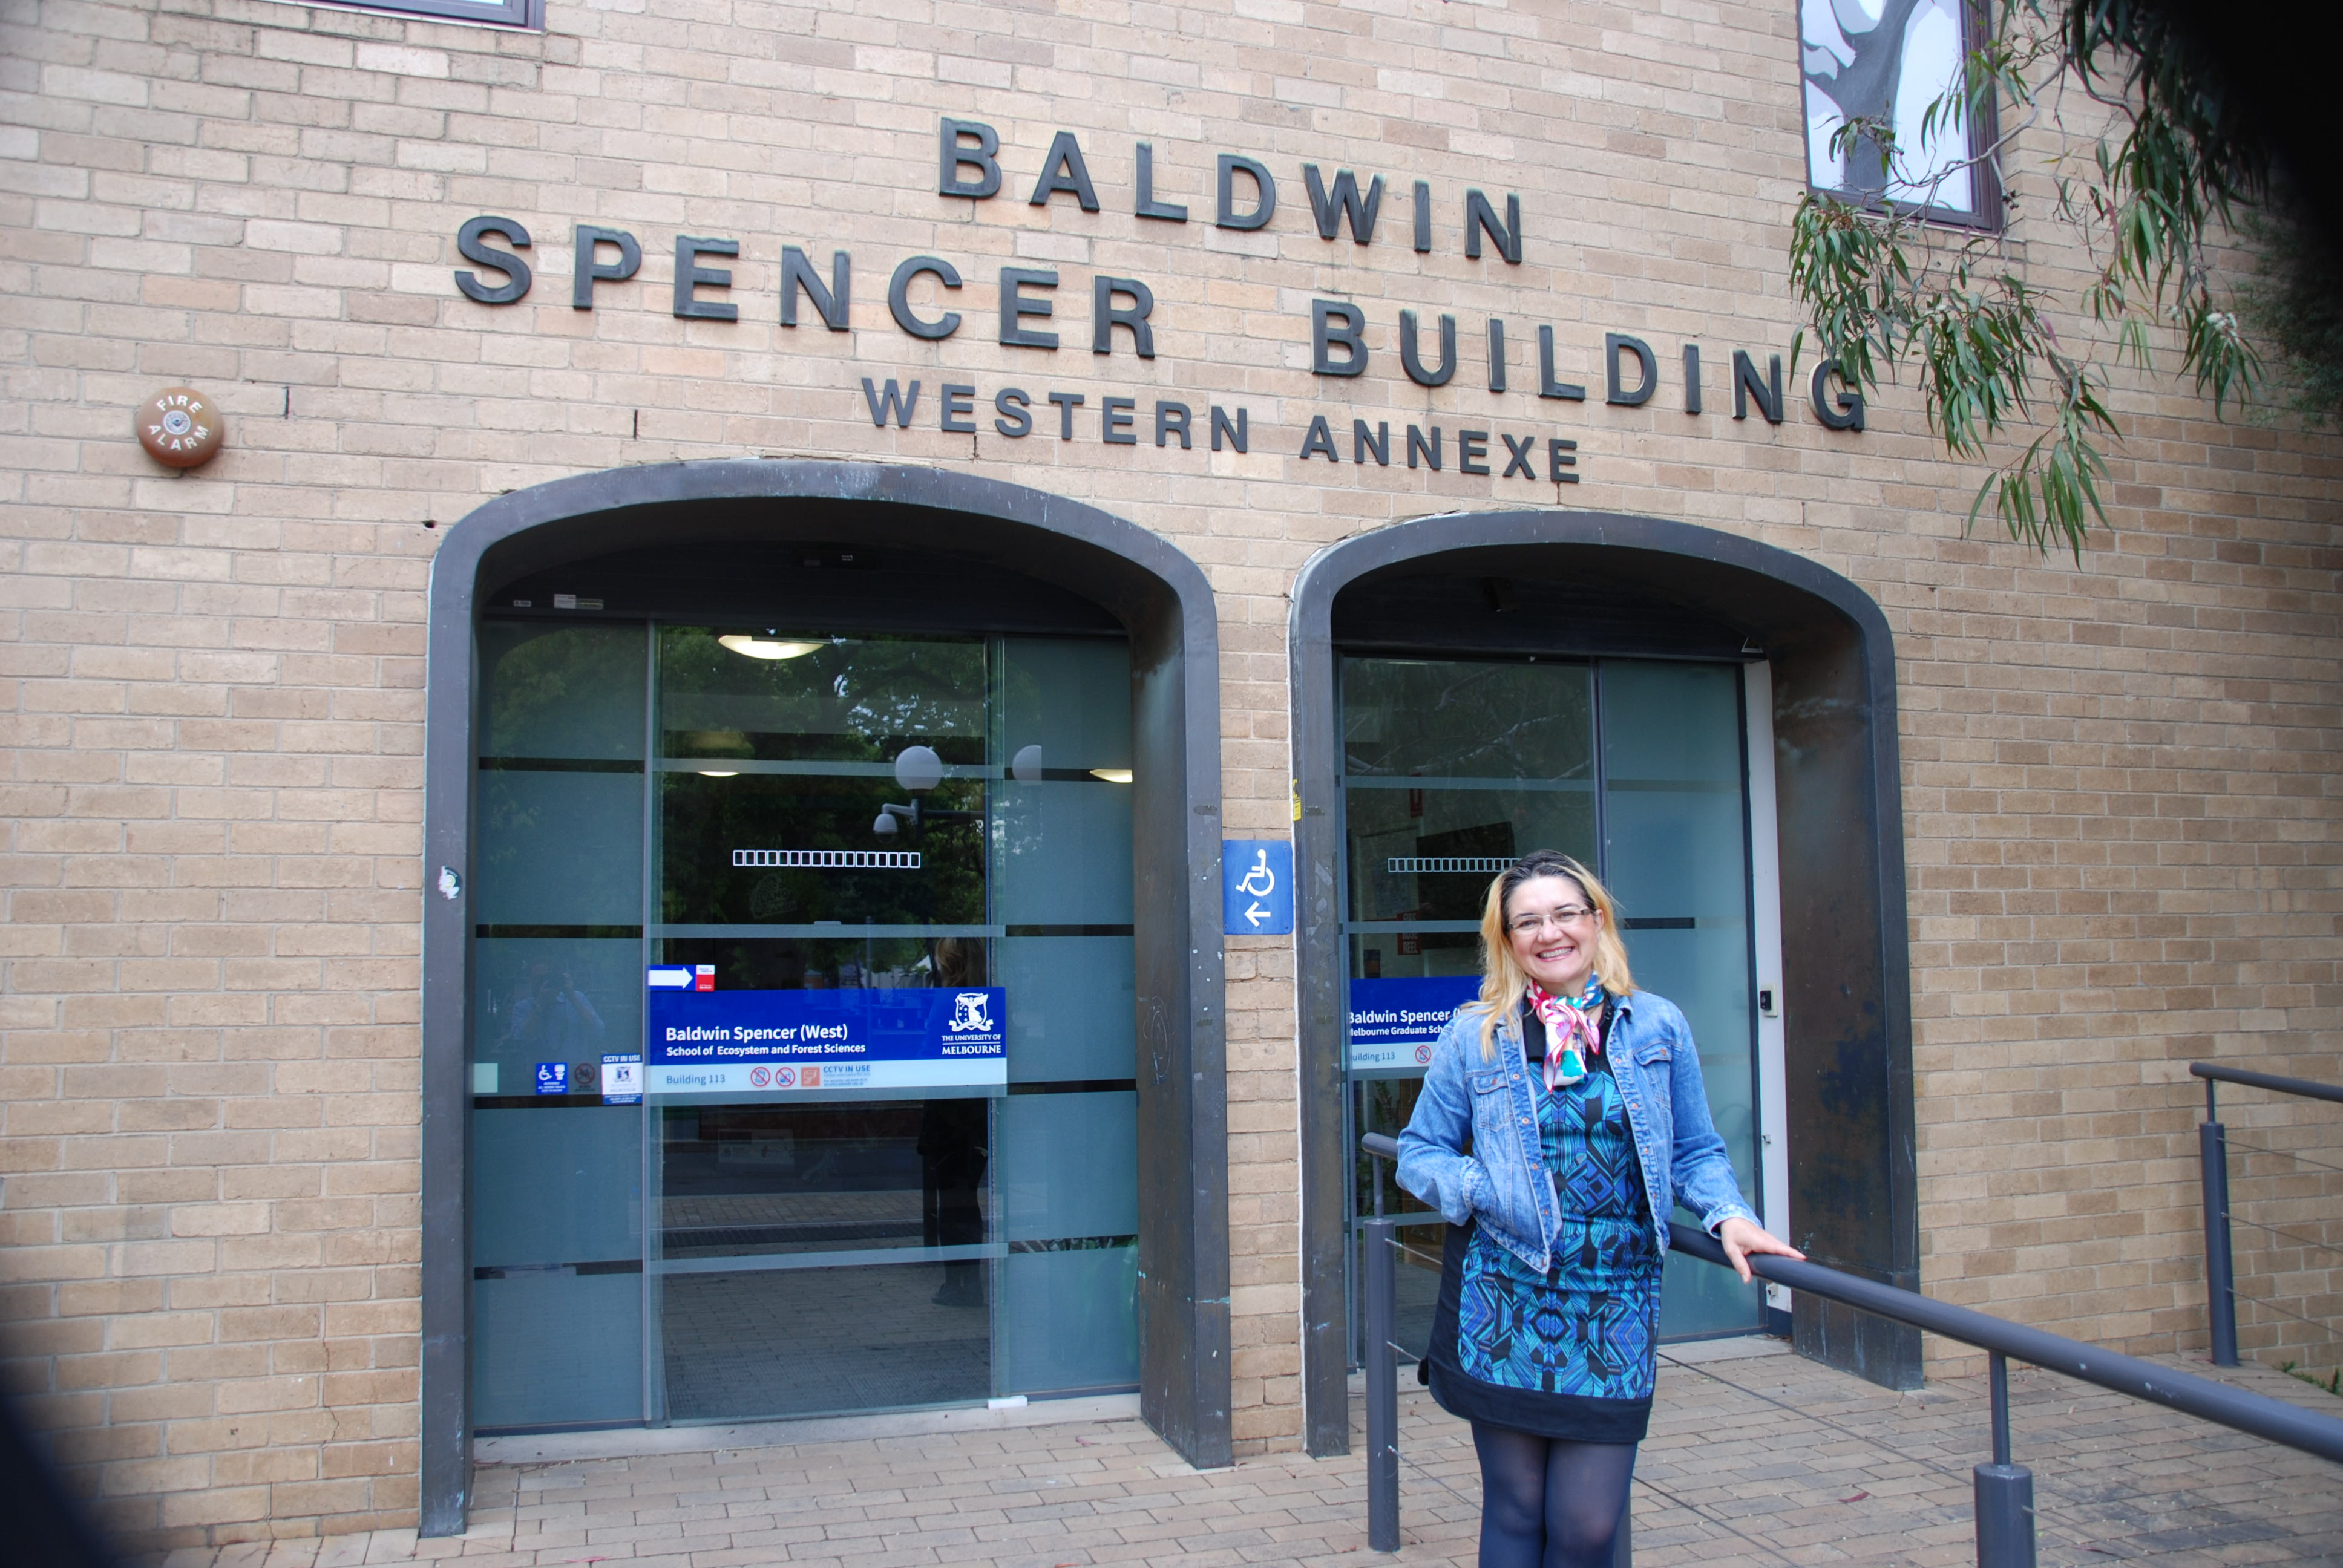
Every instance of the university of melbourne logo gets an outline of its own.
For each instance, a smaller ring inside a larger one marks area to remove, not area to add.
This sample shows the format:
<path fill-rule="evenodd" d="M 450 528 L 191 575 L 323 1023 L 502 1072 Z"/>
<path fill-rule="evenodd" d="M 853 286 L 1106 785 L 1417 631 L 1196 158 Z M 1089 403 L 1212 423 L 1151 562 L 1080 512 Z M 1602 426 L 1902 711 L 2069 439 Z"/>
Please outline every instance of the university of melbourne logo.
<path fill-rule="evenodd" d="M 977 1032 L 990 1033 L 994 1027 L 989 1014 L 989 996 L 982 991 L 960 992 L 955 998 L 953 1014 L 948 1025 L 950 1031 L 956 1034 Z"/>

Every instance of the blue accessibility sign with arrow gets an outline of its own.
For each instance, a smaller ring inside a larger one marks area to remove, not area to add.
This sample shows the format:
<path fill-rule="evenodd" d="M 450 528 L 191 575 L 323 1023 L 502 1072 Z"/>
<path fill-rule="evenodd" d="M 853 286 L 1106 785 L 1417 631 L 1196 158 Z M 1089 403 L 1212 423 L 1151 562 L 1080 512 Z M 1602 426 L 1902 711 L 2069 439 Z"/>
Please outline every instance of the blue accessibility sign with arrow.
<path fill-rule="evenodd" d="M 1293 930 L 1292 848 L 1290 840 L 1223 840 L 1224 933 L 1231 935 L 1284 935 Z"/>

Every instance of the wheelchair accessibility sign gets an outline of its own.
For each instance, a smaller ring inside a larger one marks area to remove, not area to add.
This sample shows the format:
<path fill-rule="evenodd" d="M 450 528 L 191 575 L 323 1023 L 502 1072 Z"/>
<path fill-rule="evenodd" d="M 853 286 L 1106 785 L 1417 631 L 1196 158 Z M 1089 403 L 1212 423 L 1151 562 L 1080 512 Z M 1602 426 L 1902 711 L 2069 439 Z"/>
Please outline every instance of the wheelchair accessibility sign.
<path fill-rule="evenodd" d="M 1290 840 L 1223 840 L 1224 934 L 1232 935 L 1284 935 L 1293 931 L 1292 849 Z"/>

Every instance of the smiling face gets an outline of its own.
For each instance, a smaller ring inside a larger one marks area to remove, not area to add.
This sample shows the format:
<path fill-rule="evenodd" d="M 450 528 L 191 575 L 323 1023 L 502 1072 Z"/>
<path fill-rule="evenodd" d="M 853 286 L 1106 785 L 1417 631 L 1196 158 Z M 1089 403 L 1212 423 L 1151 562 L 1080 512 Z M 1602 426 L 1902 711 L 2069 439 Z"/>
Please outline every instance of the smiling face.
<path fill-rule="evenodd" d="M 1601 914 L 1576 881 L 1562 875 L 1534 878 L 1515 889 L 1505 908 L 1506 932 L 1515 961 L 1550 994 L 1562 998 L 1574 998 L 1584 987 L 1593 967 Z"/>

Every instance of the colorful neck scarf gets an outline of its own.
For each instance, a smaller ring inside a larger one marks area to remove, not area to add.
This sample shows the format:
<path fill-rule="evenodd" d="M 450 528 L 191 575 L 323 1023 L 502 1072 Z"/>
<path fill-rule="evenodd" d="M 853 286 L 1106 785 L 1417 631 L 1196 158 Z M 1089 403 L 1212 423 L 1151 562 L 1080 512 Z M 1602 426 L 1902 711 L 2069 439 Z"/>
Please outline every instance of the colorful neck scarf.
<path fill-rule="evenodd" d="M 1534 981 L 1529 985 L 1528 999 L 1547 1030 L 1544 1078 L 1549 1091 L 1577 1083 L 1587 1075 L 1586 1057 L 1600 1055 L 1603 1041 L 1597 1021 L 1604 995 L 1598 977 L 1590 973 L 1585 988 L 1576 999 L 1566 1000 L 1552 996 Z"/>

